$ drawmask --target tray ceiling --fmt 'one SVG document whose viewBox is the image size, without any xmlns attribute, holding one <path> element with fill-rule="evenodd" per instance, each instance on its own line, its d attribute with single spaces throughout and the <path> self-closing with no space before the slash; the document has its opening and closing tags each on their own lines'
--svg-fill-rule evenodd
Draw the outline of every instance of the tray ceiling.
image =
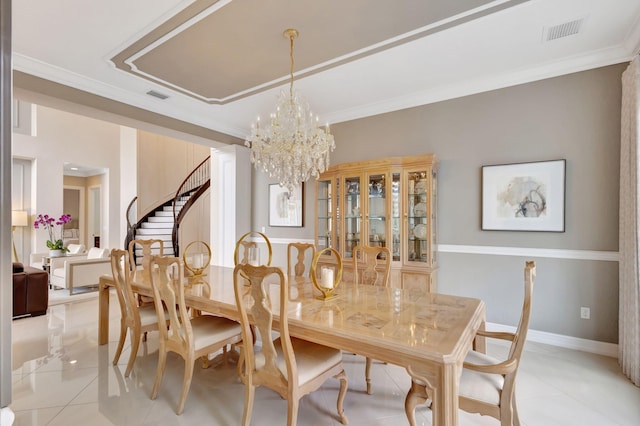
<svg viewBox="0 0 640 426">
<path fill-rule="evenodd" d="M 281 33 L 288 27 L 301 31 L 295 43 L 295 88 L 303 93 L 323 122 L 335 123 L 630 60 L 640 47 L 640 3 L 636 0 L 401 0 L 393 1 L 373 0 L 261 0 L 67 0 L 63 3 L 41 0 L 22 0 L 13 3 L 13 64 L 17 71 L 109 100 L 218 132 L 244 139 L 254 118 L 270 114 L 278 91 L 287 87 L 289 67 L 289 42 Z"/>
</svg>

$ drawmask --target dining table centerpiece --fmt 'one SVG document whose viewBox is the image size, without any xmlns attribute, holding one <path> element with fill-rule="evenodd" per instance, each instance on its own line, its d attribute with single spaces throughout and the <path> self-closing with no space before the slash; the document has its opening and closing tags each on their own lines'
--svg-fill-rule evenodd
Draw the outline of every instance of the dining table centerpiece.
<svg viewBox="0 0 640 426">
<path fill-rule="evenodd" d="M 38 214 L 34 223 L 34 229 L 44 229 L 48 231 L 49 237 L 46 243 L 49 253 L 51 257 L 58 257 L 63 255 L 67 250 L 64 246 L 62 237 L 63 231 L 63 225 L 71 221 L 71 216 L 67 214 L 63 214 L 57 219 L 53 216 Z M 56 227 L 60 227 L 58 232 Z"/>
</svg>

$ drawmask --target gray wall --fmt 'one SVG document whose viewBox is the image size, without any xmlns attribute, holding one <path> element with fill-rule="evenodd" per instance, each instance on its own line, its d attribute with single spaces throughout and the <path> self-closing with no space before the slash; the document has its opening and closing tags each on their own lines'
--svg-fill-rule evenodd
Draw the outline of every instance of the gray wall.
<svg viewBox="0 0 640 426">
<path fill-rule="evenodd" d="M 627 64 L 616 65 L 339 124 L 332 126 L 337 146 L 331 163 L 434 152 L 441 161 L 439 177 L 439 244 L 607 251 L 618 251 L 619 148 L 620 130 L 621 74 Z M 618 262 L 540 258 L 532 258 L 538 262 L 531 329 L 612 343 L 617 342 L 618 286 Z M 486 165 L 544 160 L 567 159 L 565 233 L 481 231 L 481 166 Z M 524 258 L 480 254 L 440 253 L 439 292 L 479 297 L 487 303 L 487 321 L 516 326 L 521 306 Z M 580 320 L 580 306 L 591 307 L 591 320 Z"/>
<path fill-rule="evenodd" d="M 385 157 L 433 153 L 440 159 L 439 186 L 439 243 L 445 245 L 578 250 L 618 252 L 619 153 L 621 86 L 620 79 L 626 63 L 611 66 L 333 125 L 332 130 L 337 146 L 331 158 L 331 164 Z M 438 292 L 482 298 L 487 305 L 487 321 L 515 327 L 521 311 L 524 260 L 531 259 L 538 262 L 531 329 L 610 343 L 617 343 L 618 289 L 618 263 L 614 261 L 561 259 L 447 252 L 439 254 Z M 564 233 L 537 232 L 481 231 L 481 166 L 487 165 L 547 160 L 566 159 L 566 220 Z M 287 238 L 313 238 L 313 210 L 314 190 L 312 181 L 305 187 L 306 209 L 304 228 L 266 228 L 269 236 Z M 258 229 L 268 223 L 267 194 L 269 180 L 260 173 L 253 173 L 253 228 Z M 580 320 L 580 306 L 591 307 L 591 320 Z"/>
</svg>

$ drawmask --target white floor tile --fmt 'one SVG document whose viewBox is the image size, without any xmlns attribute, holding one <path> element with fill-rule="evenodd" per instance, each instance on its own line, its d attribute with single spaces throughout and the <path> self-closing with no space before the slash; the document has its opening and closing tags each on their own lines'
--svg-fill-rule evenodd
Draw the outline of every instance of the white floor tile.
<svg viewBox="0 0 640 426">
<path fill-rule="evenodd" d="M 13 401 L 10 408 L 16 413 L 16 426 L 62 425 L 194 425 L 237 425 L 241 420 L 244 404 L 244 387 L 237 378 L 235 363 L 221 362 L 220 355 L 214 359 L 210 368 L 203 369 L 197 364 L 183 415 L 175 415 L 185 364 L 177 355 L 169 355 L 165 374 L 157 400 L 148 398 L 156 375 L 158 340 L 157 332 L 149 333 L 147 342 L 141 343 L 131 376 L 123 378 L 130 351 L 130 341 L 128 337 L 117 365 L 112 364 L 120 332 L 118 302 L 112 294 L 109 345 L 97 345 L 97 300 L 53 306 L 45 316 L 13 320 Z M 623 376 L 615 359 L 587 353 L 527 342 L 517 382 L 517 397 L 523 426 L 552 425 L 592 425 L 635 426 L 640 424 L 640 391 Z M 365 357 L 346 353 L 343 362 L 349 379 L 349 390 L 345 398 L 345 410 L 352 426 L 407 425 L 403 401 L 411 380 L 403 368 L 374 361 L 372 369 L 373 395 L 367 395 L 364 375 Z M 320 390 L 301 399 L 298 425 L 340 425 L 335 409 L 339 385 L 338 380 L 329 380 Z M 280 425 L 286 423 L 287 403 L 269 389 L 257 389 L 252 425 Z M 460 426 L 499 425 L 498 421 L 492 418 L 459 411 Z M 415 410 L 418 425 L 431 425 L 431 410 L 423 405 Z M 488 344 L 488 353 L 503 358 L 509 349 L 506 345 Z"/>
</svg>

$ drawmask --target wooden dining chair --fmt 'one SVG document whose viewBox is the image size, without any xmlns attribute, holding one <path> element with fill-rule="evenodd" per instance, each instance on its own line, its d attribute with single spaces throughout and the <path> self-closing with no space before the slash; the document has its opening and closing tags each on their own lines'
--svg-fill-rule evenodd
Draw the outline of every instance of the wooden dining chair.
<svg viewBox="0 0 640 426">
<path fill-rule="evenodd" d="M 164 255 L 164 241 L 160 239 L 134 239 L 128 244 L 129 257 L 131 264 L 131 269 L 134 273 L 134 280 L 141 284 L 150 285 L 150 270 L 149 266 L 152 255 Z M 148 305 L 153 305 L 153 299 L 145 296 L 137 295 L 139 306 Z M 142 251 L 139 265 L 137 261 L 140 256 L 135 252 L 139 247 Z M 146 334 L 144 338 L 146 341 Z"/>
<path fill-rule="evenodd" d="M 344 412 L 343 404 L 348 385 L 347 377 L 342 364 L 342 354 L 340 350 L 290 337 L 287 318 L 288 310 L 288 291 L 287 278 L 281 268 L 238 264 L 234 270 L 234 290 L 237 307 L 240 314 L 244 344 L 242 357 L 245 363 L 244 372 L 241 377 L 245 385 L 245 401 L 242 425 L 248 426 L 251 420 L 256 386 L 265 386 L 275 391 L 288 402 L 287 426 L 296 426 L 299 402 L 303 396 L 318 389 L 330 376 L 340 380 L 340 388 L 337 401 L 337 411 L 342 423 L 347 424 L 348 420 Z M 272 341 L 273 321 L 273 314 L 279 314 L 279 337 Z M 276 289 L 279 293 L 279 308 L 272 308 L 269 289 Z M 249 343 L 252 339 L 252 325 L 261 338 L 261 350 Z M 276 285 L 272 286 L 272 276 Z"/>
<path fill-rule="evenodd" d="M 511 342 L 508 356 L 506 360 L 502 361 L 480 352 L 470 350 L 465 359 L 459 385 L 459 408 L 465 411 L 493 417 L 499 420 L 502 426 L 520 426 L 515 394 L 515 381 L 529 327 L 534 280 L 536 273 L 535 262 L 527 260 L 524 271 L 524 298 L 522 311 L 518 326 L 515 332 L 493 332 L 481 330 L 477 332 L 476 337 L 506 340 Z M 405 410 L 411 425 L 415 425 L 415 406 L 431 398 L 425 381 L 414 380 L 405 401 Z"/>
<path fill-rule="evenodd" d="M 316 251 L 315 245 L 310 243 L 299 243 L 293 242 L 288 244 L 287 251 L 287 272 L 290 277 L 292 275 L 296 277 L 310 276 L 310 264 L 315 255 Z M 310 251 L 310 257 L 306 254 Z"/>
<path fill-rule="evenodd" d="M 358 245 L 353 248 L 353 265 L 354 283 L 361 284 L 384 286 L 388 286 L 390 274 L 391 262 L 391 254 L 389 248 L 377 246 L 368 246 Z"/>
<path fill-rule="evenodd" d="M 128 247 L 129 257 L 131 264 L 131 270 L 135 272 L 136 277 L 136 281 L 145 284 L 150 285 L 150 270 L 149 265 L 151 261 L 151 257 L 155 255 L 164 255 L 164 241 L 160 239 L 137 239 L 130 241 Z M 140 258 L 136 253 L 137 248 L 141 248 L 141 257 L 139 264 L 136 264 L 136 259 Z"/>
<path fill-rule="evenodd" d="M 129 376 L 134 364 L 139 347 L 141 335 L 158 329 L 158 317 L 153 305 L 138 306 L 138 301 L 134 294 L 131 284 L 132 278 L 132 272 L 130 268 L 130 263 L 129 254 L 126 250 L 113 249 L 110 254 L 111 258 L 111 268 L 121 312 L 120 331 L 119 341 L 113 361 L 114 366 L 118 363 L 126 338 L 127 332 L 129 332 L 131 344 L 130 357 L 125 372 L 125 377 Z M 166 319 L 164 323 L 166 327 Z"/>
<path fill-rule="evenodd" d="M 388 247 L 374 246 L 366 246 L 358 245 L 353 248 L 353 269 L 354 283 L 359 284 L 384 286 L 388 286 L 389 282 L 391 263 L 391 253 Z M 372 358 L 366 357 L 365 374 L 367 393 L 373 394 L 370 375 L 372 363 Z"/>
<path fill-rule="evenodd" d="M 234 266 L 238 264 L 246 264 L 250 263 L 249 256 L 249 248 L 259 248 L 256 239 L 262 239 L 266 246 L 268 256 L 266 262 L 263 257 L 260 261 L 261 264 L 270 265 L 272 260 L 272 246 L 268 237 L 263 233 L 256 231 L 249 231 L 240 237 L 236 243 L 234 254 Z"/>
<path fill-rule="evenodd" d="M 184 375 L 181 392 L 176 410 L 177 415 L 182 413 L 191 382 L 196 359 L 207 356 L 223 348 L 227 345 L 241 342 L 242 331 L 239 323 L 225 318 L 208 315 L 201 315 L 194 318 L 190 318 L 185 302 L 184 287 L 184 270 L 180 259 L 176 257 L 167 257 L 153 256 L 149 265 L 152 270 L 157 267 L 157 273 L 150 274 L 156 312 L 158 318 L 163 317 L 165 306 L 169 316 L 169 328 L 160 328 L 159 357 L 155 381 L 151 394 L 151 399 L 156 399 L 164 373 L 168 352 L 173 352 L 181 356 L 185 362 Z"/>
</svg>

